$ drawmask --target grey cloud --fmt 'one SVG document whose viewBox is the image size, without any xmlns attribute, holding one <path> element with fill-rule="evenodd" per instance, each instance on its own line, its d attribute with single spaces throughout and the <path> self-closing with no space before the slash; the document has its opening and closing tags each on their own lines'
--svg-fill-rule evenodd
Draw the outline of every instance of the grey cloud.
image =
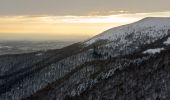
<svg viewBox="0 0 170 100">
<path fill-rule="evenodd" d="M 116 11 L 125 10 L 131 12 L 147 12 L 162 11 L 166 11 L 170 10 L 169 3 L 170 5 L 170 0 L 0 0 L 0 15 L 86 15 L 90 13 L 90 12 L 101 11 L 101 12 L 108 11 Z"/>
</svg>

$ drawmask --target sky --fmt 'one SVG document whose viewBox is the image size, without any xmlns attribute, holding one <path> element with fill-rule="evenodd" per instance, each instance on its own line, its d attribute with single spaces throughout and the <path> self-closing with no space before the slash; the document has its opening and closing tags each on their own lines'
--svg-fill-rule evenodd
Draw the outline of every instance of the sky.
<svg viewBox="0 0 170 100">
<path fill-rule="evenodd" d="M 110 28 L 130 23 L 134 22 L 146 17 L 170 17 L 170 6 L 169 8 L 170 0 L 0 0 L 0 39 L 3 40 L 74 40 L 81 41 L 101 33 L 103 31 Z"/>
</svg>

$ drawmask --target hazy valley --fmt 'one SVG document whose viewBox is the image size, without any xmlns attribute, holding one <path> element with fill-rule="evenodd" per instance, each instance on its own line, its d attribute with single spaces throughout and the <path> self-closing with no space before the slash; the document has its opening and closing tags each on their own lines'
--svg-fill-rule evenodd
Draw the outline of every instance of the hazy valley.
<svg viewBox="0 0 170 100">
<path fill-rule="evenodd" d="M 0 43 L 0 55 L 8 54 L 12 54 L 27 53 L 38 51 L 44 51 L 52 49 L 60 49 L 64 47 L 72 44 L 76 42 L 74 41 L 51 41 L 53 40 L 45 41 L 26 41 L 12 40 L 14 41 L 10 40 L 1 40 Z"/>
</svg>

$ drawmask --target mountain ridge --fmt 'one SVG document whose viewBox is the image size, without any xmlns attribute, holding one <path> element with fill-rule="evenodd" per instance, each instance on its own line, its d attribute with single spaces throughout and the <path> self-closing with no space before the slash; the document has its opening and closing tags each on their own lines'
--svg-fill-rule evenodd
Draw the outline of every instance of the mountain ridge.
<svg viewBox="0 0 170 100">
<path fill-rule="evenodd" d="M 146 24 L 146 27 L 151 27 L 161 25 L 161 24 L 162 23 L 164 25 L 160 27 L 162 27 L 167 25 L 167 27 L 170 27 L 170 23 L 167 21 L 170 21 L 170 17 L 147 17 L 145 18 L 133 23 L 120 26 L 109 29 L 96 36 L 91 38 L 91 39 L 88 40 L 90 41 L 86 41 L 85 44 L 89 44 L 87 43 L 91 41 L 89 40 L 91 40 L 98 37 L 98 38 L 102 38 L 102 34 L 103 35 L 107 34 L 108 35 L 107 33 L 111 33 L 110 34 L 112 33 L 113 35 L 117 33 L 113 32 L 116 30 L 116 32 L 119 31 L 126 30 L 124 29 L 128 28 L 127 31 L 129 28 L 133 28 L 134 26 L 134 28 L 143 26 L 144 23 L 144 27 Z M 152 25 L 153 26 L 149 26 L 148 23 Z M 105 37 L 107 37 L 108 38 L 105 38 L 109 40 L 108 36 Z M 158 22 L 162 22 L 161 23 L 158 23 Z M 151 22 L 151 23 L 148 22 L 152 21 Z"/>
<path fill-rule="evenodd" d="M 167 86 L 170 84 L 170 80 L 162 81 L 169 78 L 170 75 L 165 68 L 169 69 L 169 67 L 165 64 L 168 57 L 170 48 L 169 42 L 166 42 L 170 36 L 170 18 L 146 18 L 137 22 L 130 24 L 111 29 L 104 32 L 96 37 L 91 38 L 90 42 L 87 41 L 75 44 L 58 50 L 53 50 L 44 52 L 40 52 L 43 54 L 37 57 L 38 52 L 31 55 L 18 55 L 17 60 L 15 55 L 13 56 L 0 56 L 0 61 L 2 61 L 0 65 L 0 71 L 4 73 L 1 74 L 10 77 L 2 79 L 0 76 L 0 82 L 1 90 L 0 99 L 13 100 L 64 100 L 98 100 L 102 99 L 111 100 L 143 100 L 147 99 L 154 100 L 158 98 L 162 100 L 169 100 L 170 96 L 168 94 L 170 90 Z M 153 54 L 145 51 L 150 50 L 155 50 L 161 48 L 165 48 Z M 18 71 L 23 71 L 20 73 L 15 73 L 14 75 L 10 76 L 10 72 L 16 72 Z M 9 60 L 10 66 L 7 62 L 2 62 L 5 60 Z M 165 88 L 161 88 L 162 85 L 167 87 Z M 158 23 L 161 19 L 162 24 Z M 113 37 L 109 38 L 108 34 Z M 147 23 L 151 23 L 152 27 Z M 32 67 L 29 66 L 28 63 L 32 65 Z M 18 67 L 16 71 L 14 67 Z M 30 70 L 22 70 L 28 68 Z M 157 26 L 153 25 L 155 22 Z M 152 20 L 154 22 L 149 22 Z"/>
</svg>

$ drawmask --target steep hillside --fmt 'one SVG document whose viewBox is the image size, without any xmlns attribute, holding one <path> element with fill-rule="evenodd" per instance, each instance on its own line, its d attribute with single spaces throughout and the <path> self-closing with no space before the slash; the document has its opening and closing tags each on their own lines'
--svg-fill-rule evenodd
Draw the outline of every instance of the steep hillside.
<svg viewBox="0 0 170 100">
<path fill-rule="evenodd" d="M 165 100 L 169 100 L 170 95 L 167 94 L 170 92 L 169 86 L 170 82 L 168 79 L 170 75 L 168 72 L 169 53 L 170 47 L 170 18 L 146 18 L 134 23 L 110 29 L 97 36 L 90 39 L 84 42 L 75 44 L 58 50 L 54 50 L 43 52 L 39 52 L 26 54 L 12 55 L 8 55 L 0 56 L 0 99 L 11 100 L 18 100 L 22 99 L 29 100 L 76 100 L 124 100 L 147 100 L 145 99 L 152 100 L 158 99 Z"/>
<path fill-rule="evenodd" d="M 86 63 L 85 65 L 79 66 L 79 68 L 62 78 L 49 85 L 45 88 L 32 95 L 32 96 L 25 99 L 26 100 L 144 100 L 148 99 L 153 100 L 168 100 L 170 99 L 170 95 L 169 94 L 170 90 L 169 86 L 170 84 L 169 77 L 170 79 L 169 66 L 164 66 L 164 59 L 170 53 L 164 53 L 162 52 L 161 54 L 151 55 L 143 55 L 138 56 L 136 55 L 125 57 L 120 58 L 101 61 L 100 60 L 93 62 Z"/>
</svg>

